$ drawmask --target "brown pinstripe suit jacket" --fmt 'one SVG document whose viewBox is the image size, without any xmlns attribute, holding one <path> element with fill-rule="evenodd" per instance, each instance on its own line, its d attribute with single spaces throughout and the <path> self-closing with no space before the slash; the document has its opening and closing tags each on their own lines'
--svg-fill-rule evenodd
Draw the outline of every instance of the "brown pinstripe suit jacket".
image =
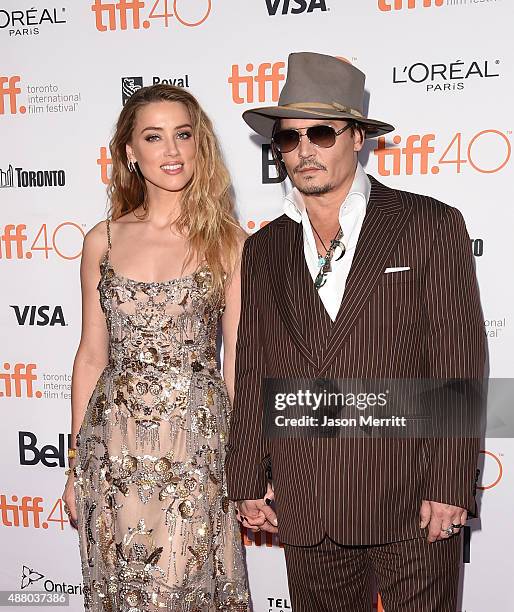
<svg viewBox="0 0 514 612">
<path fill-rule="evenodd" d="M 445 502 L 475 511 L 474 486 L 479 441 L 475 439 L 347 439 L 343 438 L 267 439 L 262 434 L 262 378 L 483 378 L 485 358 L 485 334 L 470 242 L 460 211 L 428 197 L 391 189 L 370 177 L 372 185 L 370 199 L 339 314 L 332 324 L 316 292 L 304 259 L 302 226 L 283 215 L 249 238 L 244 247 L 242 273 L 242 309 L 237 342 L 235 394 L 226 468 L 230 499 L 258 499 L 266 493 L 267 467 L 272 469 L 281 542 L 305 546 L 320 542 L 326 534 L 339 543 L 350 545 L 386 543 L 420 536 L 418 509 L 423 499 Z M 410 266 L 410 271 L 399 274 L 383 274 L 386 267 Z"/>
</svg>

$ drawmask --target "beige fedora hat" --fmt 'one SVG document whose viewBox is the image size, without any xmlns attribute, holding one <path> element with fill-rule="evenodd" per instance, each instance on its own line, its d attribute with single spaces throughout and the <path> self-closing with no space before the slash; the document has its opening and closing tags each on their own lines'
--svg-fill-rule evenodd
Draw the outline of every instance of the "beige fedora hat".
<svg viewBox="0 0 514 612">
<path fill-rule="evenodd" d="M 275 122 L 281 118 L 316 119 L 350 119 L 362 124 L 366 131 L 366 137 L 375 137 L 393 131 L 394 126 L 381 121 L 367 118 L 363 113 L 365 74 L 348 62 L 336 57 L 310 52 L 290 53 L 288 60 L 287 78 L 279 98 L 278 106 L 254 108 L 243 112 L 243 119 L 254 131 L 271 139 Z"/>
</svg>

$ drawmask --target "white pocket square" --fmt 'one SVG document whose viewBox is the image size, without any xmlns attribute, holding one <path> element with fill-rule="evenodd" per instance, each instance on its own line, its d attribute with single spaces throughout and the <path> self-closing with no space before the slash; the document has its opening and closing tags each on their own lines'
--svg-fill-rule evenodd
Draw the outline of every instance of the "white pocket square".
<svg viewBox="0 0 514 612">
<path fill-rule="evenodd" d="M 412 269 L 408 266 L 404 266 L 406 267 L 389 267 L 385 269 L 384 273 L 390 273 L 406 271 Z"/>
</svg>

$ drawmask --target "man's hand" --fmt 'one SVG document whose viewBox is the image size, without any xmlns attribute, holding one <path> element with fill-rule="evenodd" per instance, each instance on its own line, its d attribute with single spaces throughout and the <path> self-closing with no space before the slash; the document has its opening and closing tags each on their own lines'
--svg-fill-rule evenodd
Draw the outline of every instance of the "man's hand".
<svg viewBox="0 0 514 612">
<path fill-rule="evenodd" d="M 467 519 L 467 511 L 462 508 L 438 502 L 423 500 L 420 509 L 420 527 L 425 529 L 428 525 L 428 532 L 427 541 L 431 543 L 444 539 L 448 539 L 452 535 L 456 535 L 460 533 L 460 529 L 465 523 Z M 453 534 L 446 533 L 446 529 L 453 526 Z"/>
<path fill-rule="evenodd" d="M 238 520 L 246 527 L 255 532 L 262 530 L 272 533 L 278 533 L 277 527 L 278 523 L 276 515 L 270 504 L 274 498 L 273 487 L 269 484 L 266 495 L 263 499 L 255 500 L 247 500 L 236 502 Z"/>
</svg>

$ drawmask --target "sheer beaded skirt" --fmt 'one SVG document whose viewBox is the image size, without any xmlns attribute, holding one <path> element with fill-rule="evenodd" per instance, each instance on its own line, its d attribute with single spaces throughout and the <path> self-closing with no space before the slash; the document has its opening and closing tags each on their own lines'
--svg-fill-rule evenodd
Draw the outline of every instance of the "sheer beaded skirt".
<svg viewBox="0 0 514 612">
<path fill-rule="evenodd" d="M 107 255 L 103 262 L 99 289 L 102 308 L 106 316 L 110 338 L 110 359 L 91 396 L 77 440 L 78 450 L 76 492 L 86 611 L 137 612 L 158 610 L 188 612 L 250 610 L 240 535 L 232 503 L 227 498 L 224 476 L 225 447 L 231 406 L 215 360 L 218 322 L 224 306 L 211 296 L 211 274 L 206 268 L 186 277 L 160 283 L 145 283 L 118 276 L 111 266 Z"/>
</svg>

